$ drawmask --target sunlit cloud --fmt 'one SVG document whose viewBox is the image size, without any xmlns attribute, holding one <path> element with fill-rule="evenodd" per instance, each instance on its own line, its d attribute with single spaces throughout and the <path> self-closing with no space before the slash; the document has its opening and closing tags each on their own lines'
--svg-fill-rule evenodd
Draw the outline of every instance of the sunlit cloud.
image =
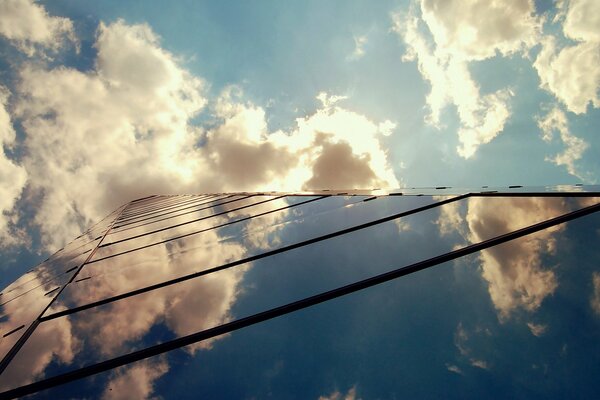
<svg viewBox="0 0 600 400">
<path fill-rule="evenodd" d="M 44 7 L 29 0 L 3 0 L 0 4 L 0 35 L 6 38 L 27 55 L 32 56 L 41 50 L 50 50 L 55 52 L 59 49 L 68 41 L 76 43 L 72 21 L 67 18 L 49 16 Z"/>
<path fill-rule="evenodd" d="M 154 381 L 169 371 L 168 363 L 163 359 L 156 361 L 151 361 L 145 360 L 123 368 L 119 369 L 112 373 L 101 398 L 104 400 L 147 399 L 152 395 Z"/>
<path fill-rule="evenodd" d="M 366 188 L 399 186 L 380 139 L 391 134 L 396 125 L 390 121 L 372 121 L 365 116 L 337 105 L 344 97 L 321 93 L 317 96 L 323 106 L 297 121 L 297 126 L 289 131 L 269 132 L 265 109 L 243 100 L 243 91 L 233 86 L 226 88 L 217 98 L 211 99 L 206 96 L 206 82 L 183 68 L 177 57 L 160 46 L 160 39 L 147 24 L 129 25 L 120 19 L 110 24 L 99 24 L 95 45 L 97 56 L 93 70 L 84 72 L 68 67 L 49 68 L 43 63 L 27 63 L 20 66 L 19 81 L 14 94 L 14 112 L 1 114 L 5 145 L 15 135 L 11 127 L 11 118 L 18 120 L 24 129 L 25 138 L 22 144 L 25 156 L 20 167 L 10 160 L 4 161 L 13 171 L 3 189 L 8 192 L 1 205 L 5 210 L 12 210 L 28 176 L 26 197 L 39 199 L 32 221 L 40 228 L 43 248 L 50 250 L 60 247 L 84 228 L 132 198 L 159 193 L 182 193 L 254 190 L 298 190 L 304 188 Z M 209 129 L 191 123 L 207 104 L 215 122 Z M 4 219 L 1 227 L 6 237 L 9 221 Z"/>
<path fill-rule="evenodd" d="M 26 183 L 27 177 L 27 173 L 24 167 L 20 165 L 8 155 L 6 149 L 10 149 L 15 143 L 16 137 L 16 133 L 12 125 L 11 118 L 7 109 L 8 104 L 9 92 L 6 88 L 0 85 L 0 248 L 23 243 L 26 239 L 24 233 L 15 227 L 16 217 L 14 209 Z"/>
<path fill-rule="evenodd" d="M 568 110 L 578 114 L 586 113 L 589 104 L 596 108 L 600 107 L 599 91 L 600 87 L 600 35 L 600 21 L 597 11 L 597 2 L 593 0 L 574 0 L 563 3 L 567 7 L 565 13 L 559 13 L 554 22 L 563 21 L 562 27 L 564 36 L 576 44 L 570 45 L 561 45 L 557 37 L 548 34 L 541 40 L 542 48 L 533 64 L 539 75 L 542 88 L 552 93 L 566 106 Z"/>
<path fill-rule="evenodd" d="M 558 132 L 561 140 L 565 147 L 563 152 L 553 157 L 548 157 L 545 159 L 559 166 L 565 166 L 569 173 L 580 178 L 584 178 L 584 175 L 576 167 L 575 163 L 583 157 L 583 153 L 588 149 L 589 145 L 586 141 L 572 134 L 570 130 L 566 114 L 557 107 L 553 107 L 545 116 L 536 118 L 538 126 L 542 132 L 542 139 L 547 142 L 551 142 L 554 137 L 554 132 Z"/>
<path fill-rule="evenodd" d="M 54 324 L 40 324 L 36 329 L 36 333 L 41 340 L 29 340 L 28 345 L 22 348 L 8 368 L 3 372 L 0 384 L 0 389 L 8 389 L 20 385 L 28 383 L 45 376 L 45 369 L 52 362 L 63 364 L 68 364 L 72 362 L 74 357 L 81 348 L 81 343 L 78 338 L 72 335 L 72 326 L 69 320 L 63 319 Z M 4 334 L 18 326 L 28 318 L 32 319 L 38 317 L 31 315 L 41 312 L 48 303 L 48 297 L 41 296 L 36 292 L 7 303 L 2 306 L 3 316 L 0 325 L 0 334 Z M 34 287 L 42 284 L 42 279 L 35 278 L 30 285 Z M 7 349 L 0 346 L 1 350 L 5 353 Z"/>
<path fill-rule="evenodd" d="M 536 42 L 541 26 L 534 14 L 533 2 L 515 1 L 496 3 L 476 0 L 470 1 L 422 1 L 418 4 L 413 3 L 408 13 L 393 14 L 394 28 L 407 47 L 403 61 L 416 61 L 421 75 L 432 87 L 425 100 L 430 112 L 426 121 L 436 127 L 441 128 L 441 113 L 448 105 L 455 105 L 461 124 L 458 134 L 460 144 L 457 148 L 458 154 L 466 159 L 472 157 L 481 145 L 488 143 L 503 131 L 505 123 L 511 115 L 509 100 L 513 93 L 511 88 L 504 88 L 492 93 L 482 94 L 479 86 L 469 71 L 469 63 L 494 57 L 500 54 L 505 56 L 529 49 Z"/>
<path fill-rule="evenodd" d="M 545 298 L 553 294 L 558 284 L 554 271 L 545 268 L 542 264 L 542 254 L 552 254 L 556 249 L 556 233 L 564 228 L 557 226 L 526 237 L 522 239 L 505 243 L 481 251 L 479 257 L 482 269 L 482 277 L 487 281 L 489 294 L 501 321 L 505 320 L 517 309 L 521 308 L 531 312 L 537 310 Z M 562 200 L 543 198 L 511 198 L 501 199 L 501 206 L 490 198 L 482 197 L 473 197 L 468 199 L 466 210 L 462 212 L 457 208 L 449 208 L 444 214 L 440 214 L 437 224 L 441 234 L 447 234 L 456 231 L 472 244 L 569 212 L 569 208 Z"/>
</svg>

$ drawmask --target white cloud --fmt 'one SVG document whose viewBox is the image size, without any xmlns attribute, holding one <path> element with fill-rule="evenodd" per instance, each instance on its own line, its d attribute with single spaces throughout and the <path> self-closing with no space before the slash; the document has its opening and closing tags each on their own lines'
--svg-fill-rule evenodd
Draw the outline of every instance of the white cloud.
<svg viewBox="0 0 600 400">
<path fill-rule="evenodd" d="M 356 385 L 352 387 L 344 394 L 338 391 L 333 392 L 329 395 L 325 395 L 319 396 L 319 400 L 356 400 L 361 399 L 356 397 Z"/>
<path fill-rule="evenodd" d="M 600 15 L 597 11 L 597 3 L 593 0 L 570 0 L 568 4 L 568 8 L 563 26 L 563 30 L 566 36 L 572 39 L 576 40 L 600 42 Z"/>
<path fill-rule="evenodd" d="M 498 53 L 507 55 L 530 48 L 534 43 L 540 27 L 540 21 L 535 17 L 533 1 L 513 0 L 498 2 L 491 2 L 484 0 L 422 0 L 421 5 L 423 20 L 427 23 L 440 52 L 448 52 L 463 59 L 472 60 L 483 60 L 494 56 Z"/>
<path fill-rule="evenodd" d="M 390 121 L 376 122 L 336 104 L 345 97 L 319 93 L 322 106 L 312 114 L 297 120 L 297 128 L 288 131 L 268 132 L 264 109 L 242 100 L 242 94 L 234 88 L 228 88 L 210 105 L 216 121 L 208 131 L 190 123 L 207 103 L 203 81 L 182 68 L 175 56 L 160 47 L 159 39 L 147 25 L 130 25 L 118 21 L 109 25 L 99 24 L 96 43 L 97 57 L 94 70 L 86 72 L 64 67 L 47 69 L 39 65 L 23 65 L 20 70 L 20 81 L 15 94 L 14 117 L 19 118 L 25 132 L 23 165 L 29 177 L 29 195 L 41 199 L 34 218 L 41 231 L 43 246 L 49 250 L 60 247 L 87 226 L 130 199 L 158 193 L 181 193 L 252 190 L 295 190 L 314 185 L 318 187 L 399 187 L 380 140 L 396 126 Z M 334 162 L 339 173 L 327 169 Z"/>
<path fill-rule="evenodd" d="M 10 389 L 31 382 L 44 376 L 45 369 L 52 361 L 62 364 L 68 364 L 72 362 L 75 355 L 80 349 L 80 341 L 72 335 L 72 329 L 71 322 L 67 319 L 62 318 L 51 324 L 40 324 L 25 345 L 18 353 L 3 373 L 0 382 L 0 389 Z M 41 286 L 38 290 L 15 301 L 8 302 L 1 307 L 3 313 L 0 324 L 0 334 L 4 334 L 24 323 L 28 323 L 28 318 L 36 318 L 37 314 L 47 306 L 49 298 L 44 296 L 40 296 L 39 292 L 52 289 L 52 282 L 42 283 L 42 279 L 35 277 L 30 284 L 31 287 Z M 14 342 L 0 340 L 0 354 L 5 354 Z M 25 328 L 21 332 L 13 334 L 18 336 Z"/>
<path fill-rule="evenodd" d="M 529 311 L 537 310 L 545 298 L 553 293 L 558 284 L 554 272 L 542 266 L 542 254 L 555 252 L 555 234 L 563 228 L 558 226 L 512 241 L 480 251 L 479 257 L 482 269 L 482 276 L 488 283 L 488 291 L 501 321 L 506 320 L 515 309 L 522 308 Z M 467 202 L 466 214 L 462 215 L 457 206 L 448 207 L 439 217 L 437 223 L 440 234 L 445 235 L 455 231 L 459 233 L 471 243 L 475 243 L 569 212 L 568 208 L 562 199 L 542 198 L 509 198 L 497 199 L 482 197 L 470 197 Z"/>
<path fill-rule="evenodd" d="M 153 361 L 145 360 L 117 370 L 112 375 L 102 396 L 102 400 L 139 399 L 148 399 L 153 391 L 153 385 L 154 381 L 166 373 L 169 368 L 168 364 L 165 360 Z"/>
<path fill-rule="evenodd" d="M 600 273 L 595 271 L 592 275 L 592 279 L 593 291 L 592 295 L 590 299 L 590 305 L 592 309 L 596 314 L 600 316 Z"/>
<path fill-rule="evenodd" d="M 365 53 L 365 47 L 368 42 L 368 38 L 367 35 L 358 35 L 360 36 L 355 36 L 353 37 L 354 41 L 354 49 L 352 53 L 348 58 L 351 60 L 356 60 L 363 57 Z"/>
<path fill-rule="evenodd" d="M 9 157 L 5 149 L 10 148 L 15 144 L 16 138 L 16 134 L 9 114 L 7 108 L 8 104 L 9 92 L 6 88 L 0 85 L 0 248 L 20 244 L 24 242 L 23 232 L 19 231 L 14 225 L 15 221 L 15 216 L 13 210 L 17 202 L 20 197 L 27 180 L 27 173 L 24 167 L 23 167 Z"/>
<path fill-rule="evenodd" d="M 555 131 L 558 131 L 561 140 L 566 147 L 563 152 L 553 157 L 548 157 L 545 159 L 559 166 L 565 166 L 570 174 L 583 178 L 583 174 L 577 170 L 575 163 L 582 158 L 584 152 L 590 146 L 584 140 L 573 135 L 569 129 L 567 117 L 565 113 L 556 106 L 543 117 L 537 117 L 537 123 L 542 132 L 542 138 L 547 142 L 552 141 Z"/>
<path fill-rule="evenodd" d="M 536 324 L 532 322 L 528 322 L 527 325 L 531 332 L 534 336 L 539 337 L 545 334 L 547 330 L 548 326 L 543 324 Z"/>
<path fill-rule="evenodd" d="M 578 43 L 558 48 L 556 37 L 549 35 L 542 40 L 542 48 L 534 64 L 541 81 L 541 87 L 554 94 L 571 111 L 578 114 L 586 113 L 589 104 L 596 108 L 600 107 L 600 69 L 596 66 L 600 65 L 600 18 L 596 12 L 598 3 L 594 0 L 572 0 L 568 2 L 566 13 L 559 13 L 555 21 L 557 22 L 564 18 L 563 25 L 563 32 L 566 37 Z"/>
<path fill-rule="evenodd" d="M 589 102 L 596 108 L 600 107 L 600 99 L 598 92 L 600 85 L 600 71 L 597 67 L 600 63 L 600 42 L 584 42 L 557 50 L 556 41 L 552 36 L 543 39 L 542 48 L 534 64 L 541 81 L 541 87 L 553 93 L 571 111 L 578 114 L 586 113 Z"/>
<path fill-rule="evenodd" d="M 458 373 L 456 374 L 462 375 L 464 374 L 462 370 L 457 366 L 452 364 L 448 364 L 447 362 L 446 366 L 447 370 L 451 372 Z"/>
<path fill-rule="evenodd" d="M 84 337 L 100 353 L 107 356 L 113 356 L 127 350 L 130 343 L 141 339 L 153 325 L 163 323 L 178 337 L 222 324 L 230 319 L 229 310 L 237 299 L 240 283 L 249 265 L 245 265 L 222 271 L 155 291 L 150 294 L 140 295 L 99 308 L 76 319 L 73 335 Z M 220 244 L 218 253 L 214 251 L 214 244 L 220 240 L 216 230 L 211 230 L 185 239 L 151 247 L 145 250 L 142 258 L 136 253 L 105 260 L 100 263 L 91 265 L 85 270 L 93 279 L 69 285 L 63 294 L 67 302 L 84 304 L 161 282 L 174 277 L 196 272 L 199 266 L 206 268 L 239 259 L 246 253 L 242 245 L 232 241 Z M 186 348 L 190 353 L 200 349 L 209 349 L 217 338 L 195 344 Z M 139 246 L 145 244 L 144 239 L 150 241 L 158 238 L 140 238 Z"/>
<path fill-rule="evenodd" d="M 499 313 L 500 320 L 504 320 L 517 308 L 533 311 L 537 310 L 545 298 L 553 293 L 558 284 L 553 271 L 543 268 L 541 258 L 542 253 L 550 253 L 554 251 L 554 234 L 564 228 L 558 226 L 481 251 L 480 258 L 482 265 L 482 276 L 488 283 L 488 289 L 493 303 Z M 469 228 L 469 240 L 474 243 L 542 221 L 567 212 L 568 209 L 562 200 L 546 198 L 519 198 L 503 199 L 501 206 L 489 198 L 470 198 L 466 220 Z"/>
<path fill-rule="evenodd" d="M 458 134 L 460 144 L 457 148 L 458 154 L 466 159 L 472 157 L 481 145 L 488 143 L 501 133 L 511 112 L 508 103 L 513 94 L 510 88 L 500 89 L 493 93 L 483 94 L 469 71 L 469 62 L 491 58 L 498 54 L 507 55 L 530 48 L 534 43 L 541 25 L 533 15 L 533 3 L 520 1 L 496 3 L 484 1 L 432 1 L 422 0 L 419 7 L 413 4 L 410 13 L 393 15 L 395 30 L 408 48 L 403 61 L 416 61 L 421 75 L 432 85 L 426 101 L 430 111 L 426 122 L 441 128 L 440 114 L 448 105 L 455 105 L 461 123 Z M 424 25 L 433 40 L 428 40 L 423 30 Z M 416 11 L 417 7 L 421 10 L 421 17 Z"/>
<path fill-rule="evenodd" d="M 4 36 L 21 50 L 32 57 L 40 48 L 55 51 L 64 45 L 65 40 L 76 42 L 74 34 L 72 21 L 67 18 L 49 16 L 43 6 L 37 4 L 30 0 L 3 0 L 0 4 L 0 35 Z"/>
</svg>

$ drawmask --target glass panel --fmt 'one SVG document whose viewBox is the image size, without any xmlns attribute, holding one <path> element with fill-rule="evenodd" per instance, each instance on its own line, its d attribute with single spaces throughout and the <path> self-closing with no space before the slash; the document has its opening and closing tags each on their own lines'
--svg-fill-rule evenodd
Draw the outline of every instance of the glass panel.
<svg viewBox="0 0 600 400">
<path fill-rule="evenodd" d="M 193 385 L 195 395 L 206 394 L 213 384 L 239 385 L 239 377 L 263 379 L 275 360 L 281 360 L 278 375 L 299 380 L 296 367 L 306 373 L 299 379 L 310 381 L 331 371 L 354 372 L 356 364 L 362 367 L 361 396 L 389 398 L 395 393 L 420 397 L 437 397 L 450 390 L 479 394 L 493 392 L 509 398 L 532 392 L 542 396 L 573 392 L 582 386 L 595 387 L 600 356 L 595 350 L 597 341 L 596 298 L 600 298 L 600 274 L 596 262 L 600 257 L 600 250 L 596 244 L 600 215 L 594 214 L 463 258 L 327 304 L 187 347 L 185 351 L 133 364 L 110 374 L 111 380 L 139 366 L 154 372 L 155 395 L 175 394 L 178 387 Z M 32 381 L 34 375 L 47 377 L 240 317 L 249 313 L 398 266 L 413 258 L 427 257 L 533 223 L 597 201 L 589 199 L 506 199 L 502 204 L 474 198 L 387 223 L 234 268 L 65 317 L 43 322 L 0 378 L 2 389 Z M 96 394 L 114 387 L 105 379 L 87 380 L 76 387 L 91 382 L 78 396 L 94 388 Z M 266 397 L 265 385 L 249 386 L 235 397 Z M 285 394 L 281 385 L 267 389 L 275 397 Z M 303 397 L 313 398 L 314 393 L 299 389 Z M 399 387 L 397 376 L 407 377 Z M 583 359 L 586 373 L 582 374 Z"/>
<path fill-rule="evenodd" d="M 128 239 L 137 236 L 146 234 L 171 227 L 176 227 L 206 218 L 216 214 L 223 213 L 253 204 L 266 201 L 274 197 L 253 196 L 255 197 L 234 197 L 212 204 L 200 206 L 198 209 L 187 209 L 177 213 L 164 216 L 152 220 L 126 226 L 122 229 L 118 231 L 112 231 L 103 242 L 103 247 L 112 243 Z"/>
<path fill-rule="evenodd" d="M 221 215 L 215 216 L 208 215 L 197 221 L 134 239 L 125 242 L 117 243 L 107 246 L 101 246 L 95 254 L 91 261 L 97 261 L 106 257 L 112 257 L 122 252 L 125 252 L 155 243 L 159 243 L 176 238 L 188 236 L 220 225 L 227 224 L 230 220 L 240 219 L 247 216 L 271 211 L 286 207 L 289 204 L 301 203 L 309 201 L 312 197 L 299 197 L 296 198 L 292 197 L 288 197 L 288 204 L 283 200 L 272 201 L 256 205 L 242 210 L 230 212 L 224 207 L 220 207 L 220 211 Z M 280 212 L 285 214 L 285 209 Z"/>
<path fill-rule="evenodd" d="M 174 209 L 177 209 L 192 204 L 200 202 L 208 202 L 226 198 L 232 195 L 223 195 L 221 196 L 213 196 L 206 198 L 203 196 L 185 196 L 182 198 L 175 199 L 171 201 L 154 204 L 141 208 L 132 210 L 128 208 L 120 215 L 119 221 L 127 221 L 136 219 L 142 216 L 147 215 L 164 212 Z"/>
<path fill-rule="evenodd" d="M 180 215 L 186 212 L 190 212 L 196 209 L 208 207 L 216 203 L 227 200 L 229 196 L 228 197 L 215 199 L 211 198 L 198 200 L 171 208 L 158 210 L 153 212 L 143 213 L 138 216 L 125 219 L 121 219 L 115 224 L 111 230 L 111 233 L 127 229 L 133 226 L 140 225 L 159 218 L 167 218 L 170 216 Z"/>
</svg>

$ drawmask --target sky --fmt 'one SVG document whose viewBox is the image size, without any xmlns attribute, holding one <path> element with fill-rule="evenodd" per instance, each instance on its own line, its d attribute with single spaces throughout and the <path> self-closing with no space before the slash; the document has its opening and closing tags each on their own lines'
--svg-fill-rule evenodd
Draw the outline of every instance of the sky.
<svg viewBox="0 0 600 400">
<path fill-rule="evenodd" d="M 203 193 L 223 191 L 448 186 L 573 184 L 599 182 L 599 168 L 597 128 L 600 122 L 600 24 L 592 0 L 562 1 L 437 1 L 387 2 L 308 1 L 293 4 L 266 2 L 177 2 L 167 7 L 160 2 L 25 1 L 7 0 L 0 5 L 0 170 L 1 188 L 0 247 L 7 278 L 27 254 L 42 257 L 61 247 L 87 227 L 130 199 L 158 193 Z"/>
<path fill-rule="evenodd" d="M 459 186 L 463 187 L 599 183 L 600 167 L 598 128 L 600 121 L 600 18 L 593 0 L 553 1 L 378 1 L 234 2 L 184 1 L 168 4 L 152 1 L 56 1 L 3 0 L 0 9 L 0 287 L 6 285 L 124 203 L 153 194 L 243 191 Z"/>
</svg>

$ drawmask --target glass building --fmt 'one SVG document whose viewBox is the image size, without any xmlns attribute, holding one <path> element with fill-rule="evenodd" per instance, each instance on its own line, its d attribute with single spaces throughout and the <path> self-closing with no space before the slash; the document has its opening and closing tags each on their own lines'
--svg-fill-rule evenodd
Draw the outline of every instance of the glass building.
<svg viewBox="0 0 600 400">
<path fill-rule="evenodd" d="M 463 398 L 467 397 L 536 398 L 594 398 L 600 394 L 600 217 L 600 188 L 596 186 L 523 187 L 469 189 L 439 188 L 334 192 L 240 193 L 146 197 L 125 204 L 3 290 L 0 296 L 0 399 L 32 394 L 37 398 L 344 398 Z"/>
</svg>

